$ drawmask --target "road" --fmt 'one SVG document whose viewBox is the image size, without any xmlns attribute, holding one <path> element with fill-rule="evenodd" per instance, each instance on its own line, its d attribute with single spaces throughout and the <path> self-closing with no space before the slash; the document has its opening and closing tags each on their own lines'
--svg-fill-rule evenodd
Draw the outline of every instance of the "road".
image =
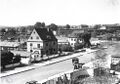
<svg viewBox="0 0 120 84">
<path fill-rule="evenodd" d="M 62 61 L 54 64 L 43 66 L 40 67 L 32 70 L 20 73 L 7 76 L 1 78 L 1 83 L 4 84 L 24 84 L 28 81 L 33 80 L 40 81 L 51 76 L 64 72 L 68 71 L 72 69 L 73 69 L 72 62 L 72 60 L 71 59 L 67 59 L 69 60 Z M 79 61 L 82 62 L 86 62 L 84 63 L 91 61 L 91 58 L 95 56 L 95 53 L 93 52 L 94 53 L 86 54 L 83 56 L 79 56 Z M 36 66 L 39 66 L 39 64 L 36 64 Z"/>
</svg>

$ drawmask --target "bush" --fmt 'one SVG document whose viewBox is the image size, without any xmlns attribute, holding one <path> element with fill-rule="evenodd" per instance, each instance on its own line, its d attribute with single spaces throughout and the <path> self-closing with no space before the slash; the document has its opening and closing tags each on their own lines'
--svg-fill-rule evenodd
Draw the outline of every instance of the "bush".
<svg viewBox="0 0 120 84">
<path fill-rule="evenodd" d="M 12 52 L 8 51 L 1 51 L 1 65 L 4 69 L 5 67 L 5 65 L 10 64 L 14 61 L 13 60 L 14 54 Z"/>
<path fill-rule="evenodd" d="M 21 61 L 21 56 L 20 55 L 16 55 L 15 57 L 14 55 L 13 63 L 17 63 Z"/>
<path fill-rule="evenodd" d="M 75 50 L 82 49 L 84 46 L 84 44 L 82 43 L 77 44 L 76 42 L 75 46 Z"/>
</svg>

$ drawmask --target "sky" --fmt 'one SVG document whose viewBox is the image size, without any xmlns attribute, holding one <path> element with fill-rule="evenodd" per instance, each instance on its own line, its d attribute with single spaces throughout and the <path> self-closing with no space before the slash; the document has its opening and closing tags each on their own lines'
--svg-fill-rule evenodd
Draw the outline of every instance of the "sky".
<svg viewBox="0 0 120 84">
<path fill-rule="evenodd" d="M 37 22 L 45 22 L 47 26 L 48 25 L 52 23 L 54 23 L 58 25 L 64 25 L 68 24 L 72 25 L 89 24 L 87 25 L 96 24 L 107 24 L 120 23 L 120 0 L 0 0 L 0 25 L 5 26 L 20 26 L 29 25 L 33 25 Z"/>
</svg>

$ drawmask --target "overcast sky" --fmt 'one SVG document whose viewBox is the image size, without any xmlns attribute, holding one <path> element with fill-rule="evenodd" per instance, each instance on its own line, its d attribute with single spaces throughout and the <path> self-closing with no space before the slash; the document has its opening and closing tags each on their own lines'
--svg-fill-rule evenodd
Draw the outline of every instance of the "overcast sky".
<svg viewBox="0 0 120 84">
<path fill-rule="evenodd" d="M 63 25 L 68 24 L 72 25 L 87 24 L 95 24 L 114 23 L 120 23 L 120 0 L 0 0 L 0 25 L 7 26 L 17 26 L 32 25 L 36 23 L 37 21 L 44 22 L 47 24 L 54 23 L 58 25 Z"/>
</svg>

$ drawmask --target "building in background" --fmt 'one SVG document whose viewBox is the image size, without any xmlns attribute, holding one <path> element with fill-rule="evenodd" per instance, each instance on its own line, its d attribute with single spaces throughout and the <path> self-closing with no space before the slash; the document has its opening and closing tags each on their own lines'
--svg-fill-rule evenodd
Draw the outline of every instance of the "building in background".
<svg viewBox="0 0 120 84">
<path fill-rule="evenodd" d="M 0 46 L 1 50 L 9 50 L 7 51 L 14 50 L 19 50 L 20 43 L 18 42 L 10 42 L 4 41 L 0 41 Z"/>
<path fill-rule="evenodd" d="M 75 31 L 74 31 L 70 34 L 68 36 L 68 40 L 70 44 L 70 46 L 74 49 L 76 44 L 78 43 L 82 43 L 83 41 L 81 37 L 79 37 L 83 34 L 81 33 L 84 33 L 84 30 L 78 30 L 80 31 L 77 30 Z"/>
<path fill-rule="evenodd" d="M 71 51 L 72 50 L 72 46 L 71 48 L 70 44 L 68 40 L 68 37 L 60 36 L 56 36 L 56 37 L 58 40 L 58 49 L 64 51 Z"/>
</svg>

